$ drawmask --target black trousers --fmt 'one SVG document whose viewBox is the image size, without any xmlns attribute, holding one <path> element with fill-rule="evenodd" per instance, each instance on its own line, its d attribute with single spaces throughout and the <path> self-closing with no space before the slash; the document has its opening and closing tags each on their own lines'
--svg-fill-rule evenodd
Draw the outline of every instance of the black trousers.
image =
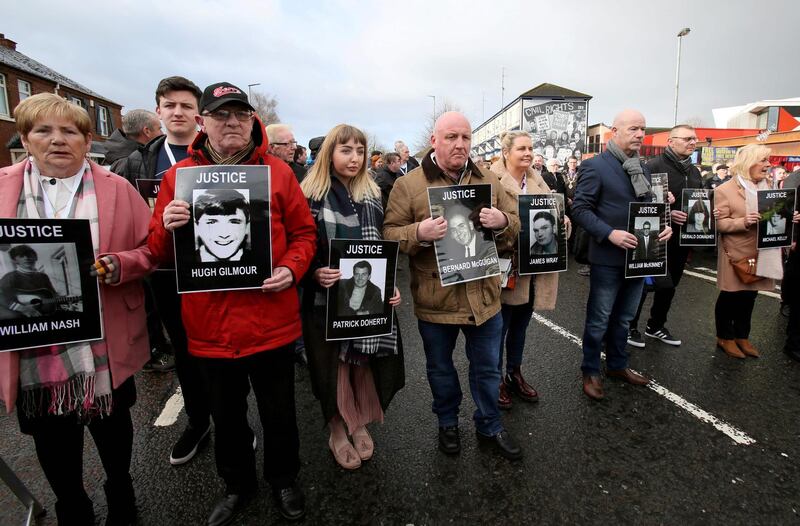
<svg viewBox="0 0 800 526">
<path fill-rule="evenodd" d="M 647 326 L 656 331 L 665 325 L 668 313 L 678 285 L 681 280 L 691 247 L 681 247 L 678 242 L 672 242 L 672 239 L 677 239 L 677 233 L 674 233 L 668 245 L 667 268 L 672 281 L 672 287 L 661 288 L 655 290 Z M 648 293 L 645 288 L 635 316 L 630 325 L 631 328 L 637 328 L 641 312 Z"/>
<path fill-rule="evenodd" d="M 200 359 L 190 355 L 188 351 L 188 342 L 181 316 L 181 300 L 177 291 L 176 276 L 173 270 L 163 270 L 152 273 L 150 278 L 161 321 L 166 329 L 173 347 L 175 355 L 176 372 L 181 385 L 181 389 L 185 408 L 190 425 L 197 429 L 204 429 L 208 427 L 210 420 L 210 412 L 204 376 L 204 370 L 200 363 Z"/>
<path fill-rule="evenodd" d="M 786 330 L 787 336 L 785 347 L 788 352 L 800 353 L 800 252 L 795 251 L 790 253 L 785 265 L 784 279 L 781 284 L 782 293 L 790 307 L 790 314 Z"/>
<path fill-rule="evenodd" d="M 745 290 L 732 292 L 720 291 L 715 306 L 715 317 L 717 337 L 721 339 L 748 339 L 750 334 L 752 313 L 757 295 L 757 291 Z"/>
<path fill-rule="evenodd" d="M 251 384 L 254 392 L 264 435 L 264 477 L 275 489 L 291 486 L 300 470 L 299 449 L 299 436 L 296 422 L 294 380 L 294 342 L 278 349 L 268 350 L 244 358 L 234 359 L 201 359 L 208 379 L 211 413 L 215 426 L 215 453 L 218 473 L 226 483 L 226 494 L 251 493 L 257 489 L 255 454 L 252 447 L 253 433 L 247 421 L 247 399 Z"/>
<path fill-rule="evenodd" d="M 83 424 L 73 415 L 61 416 L 49 415 L 34 417 L 27 417 L 18 402 L 17 411 L 21 431 L 33 437 L 39 463 L 56 497 L 56 514 L 59 525 L 74 526 L 94 525 L 94 515 L 92 503 L 85 490 L 83 480 L 84 428 L 88 427 L 95 443 L 107 477 L 105 487 L 109 503 L 113 502 L 123 508 L 130 508 L 136 504 L 129 470 L 132 456 L 133 428 L 130 409 L 136 398 L 134 379 L 130 378 L 113 392 L 114 408 L 110 416 L 93 418 L 88 424 Z"/>
</svg>

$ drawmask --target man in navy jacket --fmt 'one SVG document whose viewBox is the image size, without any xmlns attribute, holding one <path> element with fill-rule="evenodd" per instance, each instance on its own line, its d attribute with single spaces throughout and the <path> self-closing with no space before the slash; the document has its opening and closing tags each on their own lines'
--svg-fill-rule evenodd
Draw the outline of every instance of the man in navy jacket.
<svg viewBox="0 0 800 526">
<path fill-rule="evenodd" d="M 572 210 L 573 219 L 592 236 L 589 252 L 591 266 L 590 287 L 583 338 L 583 390 L 592 399 L 602 399 L 604 395 L 600 373 L 600 356 L 604 342 L 607 359 L 607 376 L 617 377 L 636 385 L 646 385 L 650 380 L 628 369 L 628 355 L 625 349 L 629 324 L 635 313 L 643 288 L 643 278 L 625 279 L 625 251 L 635 249 L 637 245 L 637 237 L 627 231 L 629 202 L 652 202 L 649 184 L 650 172 L 640 163 L 638 155 L 645 133 L 645 118 L 636 110 L 625 110 L 615 117 L 612 127 L 612 138 L 606 150 L 600 155 L 581 163 L 579 171 L 578 184 Z M 673 233 L 667 225 L 657 238 L 664 243 Z"/>
</svg>

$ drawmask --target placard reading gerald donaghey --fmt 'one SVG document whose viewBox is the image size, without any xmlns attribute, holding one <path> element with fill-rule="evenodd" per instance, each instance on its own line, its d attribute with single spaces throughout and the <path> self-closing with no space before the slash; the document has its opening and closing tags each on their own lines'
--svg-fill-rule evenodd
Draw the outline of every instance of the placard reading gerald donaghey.
<svg viewBox="0 0 800 526">
<path fill-rule="evenodd" d="M 790 246 L 793 238 L 793 224 L 792 220 L 795 207 L 796 189 L 782 189 L 778 190 L 757 190 L 758 212 L 762 215 L 758 225 L 758 241 L 757 248 L 773 248 Z"/>
<path fill-rule="evenodd" d="M 332 239 L 330 243 L 330 268 L 338 268 L 343 275 L 328 291 L 326 326 L 326 340 L 353 339 L 391 334 L 393 323 L 393 308 L 389 304 L 389 299 L 394 295 L 396 268 L 399 243 L 394 241 L 379 241 Z"/>
<path fill-rule="evenodd" d="M 499 261 L 492 231 L 483 227 L 480 222 L 479 216 L 481 208 L 491 208 L 491 184 L 481 184 L 479 185 L 460 185 L 428 188 L 431 217 L 444 217 L 448 223 L 445 238 L 434 242 L 441 285 L 445 286 L 500 275 Z"/>
<path fill-rule="evenodd" d="M 637 240 L 636 248 L 626 250 L 626 257 L 625 278 L 634 278 L 650 276 L 665 276 L 667 272 L 667 243 L 658 240 L 658 236 L 665 226 L 664 219 L 666 207 L 666 203 L 651 203 L 631 202 L 629 206 L 628 232 L 636 236 Z"/>
<path fill-rule="evenodd" d="M 518 259 L 520 275 L 566 271 L 567 267 L 567 253 L 566 230 L 564 224 L 564 195 L 556 193 L 547 194 L 520 194 L 518 204 L 520 221 L 522 225 L 518 239 Z"/>
<path fill-rule="evenodd" d="M 679 236 L 679 245 L 684 246 L 716 246 L 716 240 L 715 219 L 713 213 L 714 208 L 713 199 L 713 190 L 705 189 L 682 189 L 681 210 L 687 214 L 687 221 L 680 227 Z"/>
<path fill-rule="evenodd" d="M 97 340 L 103 337 L 100 309 L 98 281 L 89 274 L 94 258 L 89 221 L 84 219 L 0 219 L 0 351 L 4 351 Z"/>
<path fill-rule="evenodd" d="M 212 165 L 177 169 L 175 198 L 190 203 L 190 221 L 174 231 L 175 255 L 178 293 L 260 288 L 266 278 L 271 277 L 270 172 L 268 166 Z"/>
</svg>

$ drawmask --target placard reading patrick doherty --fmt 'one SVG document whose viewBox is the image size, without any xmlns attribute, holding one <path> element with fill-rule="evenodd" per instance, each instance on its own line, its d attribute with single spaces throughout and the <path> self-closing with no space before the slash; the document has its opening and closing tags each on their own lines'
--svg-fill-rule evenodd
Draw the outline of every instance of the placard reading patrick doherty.
<svg viewBox="0 0 800 526">
<path fill-rule="evenodd" d="M 89 221 L 84 219 L 0 219 L 0 351 L 5 351 L 102 339 L 98 281 L 89 274 L 94 260 Z"/>
<path fill-rule="evenodd" d="M 270 178 L 269 166 L 213 165 L 177 169 L 175 198 L 190 203 L 190 222 L 174 231 L 175 255 L 178 293 L 260 288 L 266 278 L 271 277 Z"/>
</svg>

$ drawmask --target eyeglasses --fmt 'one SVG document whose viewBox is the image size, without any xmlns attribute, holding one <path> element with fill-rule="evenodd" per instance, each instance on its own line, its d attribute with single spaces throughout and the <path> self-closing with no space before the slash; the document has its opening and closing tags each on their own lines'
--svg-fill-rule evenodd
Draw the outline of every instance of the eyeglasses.
<svg viewBox="0 0 800 526">
<path fill-rule="evenodd" d="M 245 122 L 253 118 L 253 112 L 249 110 L 239 110 L 235 111 L 223 110 L 214 110 L 216 111 L 208 112 L 203 114 L 204 117 L 210 117 L 216 121 L 225 122 L 233 115 L 238 122 Z"/>
<path fill-rule="evenodd" d="M 274 146 L 289 146 L 296 147 L 298 143 L 294 140 L 286 142 L 271 142 L 270 144 Z"/>
<path fill-rule="evenodd" d="M 682 137 L 675 136 L 669 138 L 676 139 L 680 139 L 684 141 L 689 143 L 698 141 L 698 138 L 696 137 Z"/>
</svg>

